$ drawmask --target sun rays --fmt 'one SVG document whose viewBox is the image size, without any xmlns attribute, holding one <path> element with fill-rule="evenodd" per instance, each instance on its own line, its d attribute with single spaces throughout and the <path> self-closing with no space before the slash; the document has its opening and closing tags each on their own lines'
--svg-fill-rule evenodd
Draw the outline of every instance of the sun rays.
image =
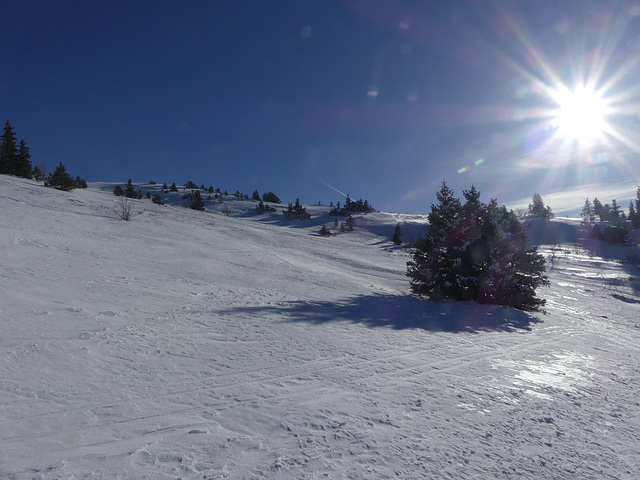
<svg viewBox="0 0 640 480">
<path fill-rule="evenodd" d="M 601 93 L 580 86 L 572 90 L 564 88 L 551 92 L 559 107 L 552 119 L 552 125 L 557 128 L 556 134 L 566 141 L 576 141 L 582 143 L 588 143 L 598 141 L 611 127 L 607 124 L 608 106 L 606 100 L 602 98 Z"/>
<path fill-rule="evenodd" d="M 525 22 L 512 11 L 499 7 L 499 12 L 504 28 L 502 36 L 516 42 L 512 51 L 494 51 L 501 62 L 517 75 L 528 92 L 533 92 L 523 101 L 529 109 L 537 105 L 536 115 L 522 119 L 525 138 L 524 149 L 515 161 L 519 172 L 545 172 L 544 184 L 553 189 L 559 185 L 559 177 L 565 176 L 564 183 L 576 185 L 596 181 L 605 182 L 606 172 L 613 168 L 629 178 L 638 178 L 637 159 L 640 152 L 640 90 L 634 81 L 640 62 L 640 50 L 627 40 L 632 33 L 630 23 L 638 20 L 631 11 L 604 8 L 596 14 L 584 11 L 584 17 L 572 19 L 573 29 L 569 28 L 565 19 L 559 17 L 552 20 L 565 25 L 561 35 L 556 36 L 528 29 Z"/>
</svg>

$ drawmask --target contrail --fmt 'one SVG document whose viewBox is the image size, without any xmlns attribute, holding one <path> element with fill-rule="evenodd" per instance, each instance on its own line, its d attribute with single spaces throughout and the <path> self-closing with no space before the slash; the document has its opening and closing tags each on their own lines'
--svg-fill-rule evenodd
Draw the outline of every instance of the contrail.
<svg viewBox="0 0 640 480">
<path fill-rule="evenodd" d="M 348 195 L 342 192 L 334 187 L 330 185 L 326 182 L 324 180 L 320 179 L 320 181 L 328 187 L 339 193 L 345 197 L 349 196 Z"/>
</svg>

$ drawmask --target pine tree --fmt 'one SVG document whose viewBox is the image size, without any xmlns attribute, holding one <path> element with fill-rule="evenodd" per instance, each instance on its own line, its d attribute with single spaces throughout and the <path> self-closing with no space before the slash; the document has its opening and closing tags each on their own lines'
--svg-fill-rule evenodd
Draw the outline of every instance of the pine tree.
<svg viewBox="0 0 640 480">
<path fill-rule="evenodd" d="M 256 201 L 260 201 L 260 195 L 258 191 L 259 190 L 255 190 L 252 195 L 252 200 Z"/>
<path fill-rule="evenodd" d="M 402 237 L 402 232 L 400 224 L 397 224 L 394 230 L 394 232 L 392 238 L 392 242 L 397 245 L 401 245 L 402 244 L 401 235 Z"/>
<path fill-rule="evenodd" d="M 196 210 L 203 211 L 205 210 L 205 206 L 199 190 L 196 190 L 191 193 L 191 201 L 190 208 Z"/>
<path fill-rule="evenodd" d="M 330 230 L 329 229 L 326 225 L 323 225 L 319 231 L 319 234 L 323 236 L 330 236 L 331 234 Z"/>
<path fill-rule="evenodd" d="M 84 189 L 88 188 L 88 186 L 86 180 L 81 178 L 80 176 L 76 176 L 75 181 L 74 179 L 75 187 L 75 188 Z"/>
<path fill-rule="evenodd" d="M 440 237 L 445 232 L 452 228 L 454 222 L 460 213 L 461 207 L 460 201 L 455 197 L 452 189 L 448 187 L 446 181 L 442 181 L 440 190 L 435 194 L 439 204 L 432 204 L 431 211 L 428 216 L 430 231 L 435 238 Z"/>
<path fill-rule="evenodd" d="M 609 223 L 613 226 L 620 226 L 623 222 L 623 216 L 622 218 L 623 213 L 620 207 L 615 199 L 613 198 L 609 213 Z"/>
<path fill-rule="evenodd" d="M 350 214 L 345 222 L 346 231 L 351 232 L 353 232 L 355 227 L 355 221 L 351 215 Z"/>
<path fill-rule="evenodd" d="M 535 297 L 535 289 L 539 286 L 549 284 L 544 273 L 545 267 L 544 258 L 538 254 L 536 248 L 529 246 L 525 232 L 515 214 L 504 207 L 499 207 L 495 198 L 487 206 L 479 201 L 479 192 L 473 188 L 465 193 L 466 202 L 463 206 L 453 195 L 452 191 L 444 182 L 437 196 L 439 203 L 432 205 L 429 217 L 430 228 L 426 236 L 417 242 L 413 260 L 407 264 L 407 274 L 411 279 L 411 287 L 413 292 L 433 300 L 451 299 L 509 306 L 525 310 L 538 310 L 545 302 Z"/>
<path fill-rule="evenodd" d="M 124 196 L 124 192 L 121 186 L 119 185 L 118 185 L 114 188 L 113 192 L 115 196 Z"/>
<path fill-rule="evenodd" d="M 124 189 L 124 196 L 127 198 L 137 198 L 138 196 L 132 184 L 132 180 L 130 179 L 129 178 Z"/>
<path fill-rule="evenodd" d="M 635 228 L 640 228 L 640 185 L 637 189 L 636 195 L 635 206 L 635 214 L 632 219 L 630 214 L 630 219 L 632 223 L 632 227 Z"/>
<path fill-rule="evenodd" d="M 32 173 L 31 156 L 29 152 L 29 149 L 24 140 L 21 140 L 19 146 L 16 160 L 15 173 L 13 173 L 17 176 L 29 179 L 33 177 Z"/>
<path fill-rule="evenodd" d="M 172 192 L 178 192 L 177 186 L 176 185 L 174 181 L 171 185 L 170 190 Z"/>
<path fill-rule="evenodd" d="M 40 167 L 36 165 L 33 169 L 32 174 L 32 178 L 36 180 L 37 181 L 44 181 L 46 177 L 44 172 Z"/>
<path fill-rule="evenodd" d="M 544 205 L 544 203 L 539 193 L 534 193 L 532 199 L 532 203 L 528 207 L 528 212 L 531 217 L 536 218 L 540 218 L 549 219 L 553 217 L 553 214 L 550 207 Z"/>
<path fill-rule="evenodd" d="M 629 201 L 629 210 L 628 217 L 630 221 L 633 228 L 639 228 L 637 227 L 638 219 L 638 213 L 635 209 L 635 207 L 633 201 Z"/>
<path fill-rule="evenodd" d="M 53 172 L 45 182 L 45 186 L 54 188 L 60 190 L 66 191 L 70 191 L 76 187 L 74 179 L 66 172 L 66 169 L 61 161 Z"/>
<path fill-rule="evenodd" d="M 16 144 L 16 137 L 10 122 L 6 120 L 0 143 L 0 174 L 4 174 L 15 175 L 15 172 L 18 155 L 18 150 Z"/>
<path fill-rule="evenodd" d="M 593 201 L 593 208 L 594 214 L 598 216 L 601 222 L 608 221 L 610 214 L 608 205 L 603 205 L 596 197 Z"/>
<path fill-rule="evenodd" d="M 595 222 L 595 213 L 592 207 L 591 203 L 587 197 L 582 208 L 581 215 L 580 213 L 582 219 L 582 223 L 586 225 L 593 225 Z"/>
<path fill-rule="evenodd" d="M 281 203 L 280 199 L 272 192 L 265 192 L 267 193 L 263 193 L 262 198 L 264 202 L 277 203 Z"/>
<path fill-rule="evenodd" d="M 306 220 L 311 218 L 311 215 L 307 213 L 306 208 L 301 206 L 298 197 L 294 205 L 289 202 L 287 210 L 283 210 L 283 213 L 286 219 L 291 220 L 297 219 L 302 220 Z"/>
</svg>

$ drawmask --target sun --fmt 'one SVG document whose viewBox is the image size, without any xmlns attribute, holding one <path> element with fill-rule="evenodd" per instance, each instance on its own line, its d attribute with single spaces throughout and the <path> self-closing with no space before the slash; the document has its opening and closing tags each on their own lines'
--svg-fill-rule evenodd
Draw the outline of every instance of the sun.
<svg viewBox="0 0 640 480">
<path fill-rule="evenodd" d="M 552 125 L 557 128 L 557 135 L 568 141 L 575 141 L 581 143 L 590 143 L 600 139 L 608 129 L 606 118 L 608 112 L 607 103 L 599 92 L 583 87 L 578 87 L 573 90 L 563 87 L 550 93 L 559 107 L 554 112 Z"/>
</svg>

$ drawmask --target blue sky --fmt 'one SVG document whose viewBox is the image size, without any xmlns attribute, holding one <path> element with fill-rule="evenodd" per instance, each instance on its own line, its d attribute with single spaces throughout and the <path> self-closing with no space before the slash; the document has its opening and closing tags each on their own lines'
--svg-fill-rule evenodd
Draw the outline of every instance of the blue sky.
<svg viewBox="0 0 640 480">
<path fill-rule="evenodd" d="M 142 1 L 129 2 L 5 0 L 0 25 L 0 119 L 11 121 L 19 138 L 27 140 L 35 163 L 52 168 L 61 160 L 70 173 L 92 181 L 193 182 L 245 193 L 273 191 L 287 202 L 299 197 L 304 204 L 342 200 L 336 190 L 369 200 L 375 207 L 386 211 L 426 213 L 443 178 L 458 192 L 474 183 L 487 201 L 492 197 L 515 208 L 537 191 L 556 212 L 580 208 L 586 195 L 626 205 L 640 183 L 639 153 L 640 1 L 504 1 L 316 0 Z M 607 102 L 607 129 L 587 141 L 567 138 L 553 118 L 559 106 L 552 93 L 563 86 L 570 91 L 586 84 Z"/>
</svg>

